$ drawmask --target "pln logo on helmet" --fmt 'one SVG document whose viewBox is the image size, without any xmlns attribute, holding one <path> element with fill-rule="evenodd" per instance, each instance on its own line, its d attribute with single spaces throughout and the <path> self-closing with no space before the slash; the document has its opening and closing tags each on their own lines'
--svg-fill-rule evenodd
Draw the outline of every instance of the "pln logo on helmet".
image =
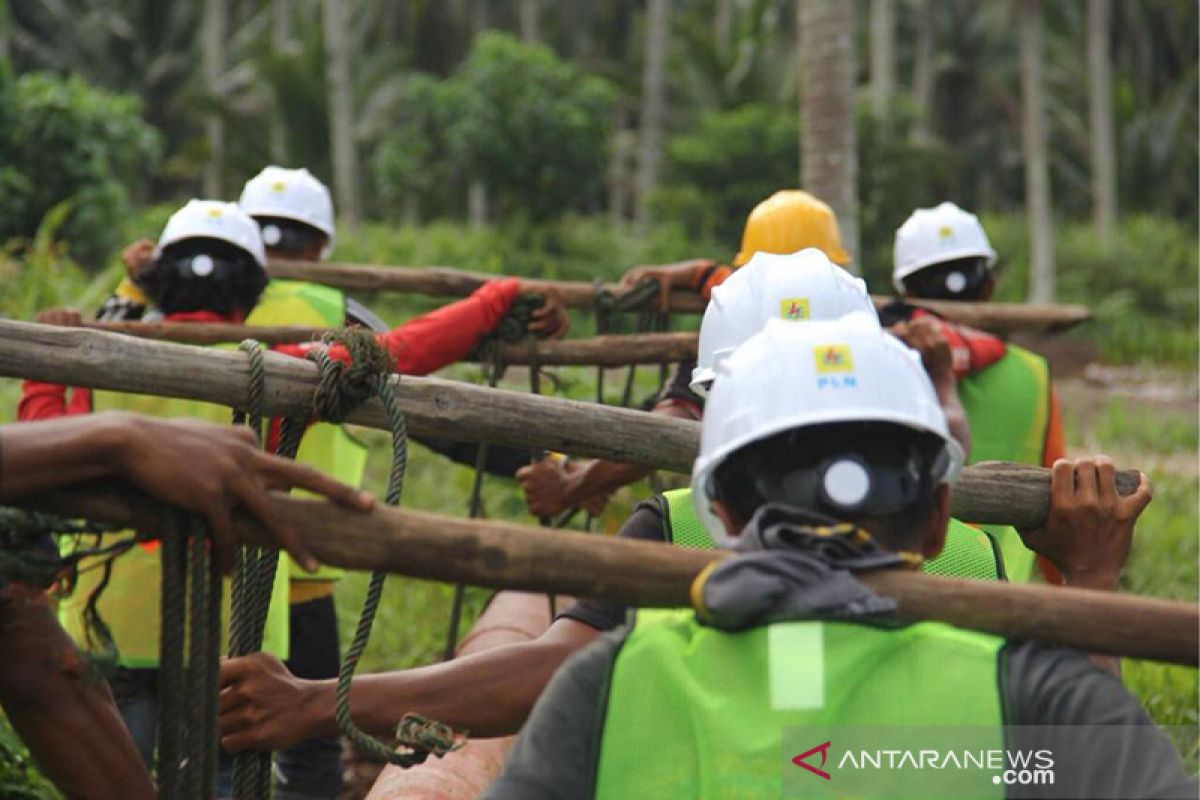
<svg viewBox="0 0 1200 800">
<path fill-rule="evenodd" d="M 809 298 L 787 298 L 780 301 L 780 317 L 785 320 L 790 321 L 805 321 L 811 319 Z"/>
<path fill-rule="evenodd" d="M 857 386 L 851 350 L 848 344 L 829 344 L 813 347 L 813 353 L 818 389 L 836 388 L 851 388 Z"/>
</svg>

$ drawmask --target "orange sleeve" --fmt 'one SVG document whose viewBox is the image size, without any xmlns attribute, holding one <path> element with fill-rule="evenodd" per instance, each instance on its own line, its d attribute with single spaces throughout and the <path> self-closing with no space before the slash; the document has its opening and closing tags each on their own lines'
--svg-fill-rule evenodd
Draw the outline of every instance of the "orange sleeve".
<svg viewBox="0 0 1200 800">
<path fill-rule="evenodd" d="M 1056 392 L 1051 386 L 1047 425 L 1042 462 L 1043 466 L 1050 467 L 1059 459 L 1066 457 L 1065 435 L 1063 430 L 1060 405 Z"/>
</svg>

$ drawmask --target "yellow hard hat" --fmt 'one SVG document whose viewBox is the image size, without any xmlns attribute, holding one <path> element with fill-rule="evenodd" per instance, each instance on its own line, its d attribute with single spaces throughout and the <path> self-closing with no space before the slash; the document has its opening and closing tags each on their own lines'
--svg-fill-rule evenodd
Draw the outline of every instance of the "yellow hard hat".
<svg viewBox="0 0 1200 800">
<path fill-rule="evenodd" d="M 842 245 L 837 220 L 830 206 L 805 191 L 797 190 L 778 191 L 755 207 L 748 217 L 743 233 L 741 249 L 734 259 L 734 267 L 742 266 L 757 252 L 785 255 L 810 247 L 820 248 L 834 263 L 845 266 L 851 260 Z"/>
</svg>

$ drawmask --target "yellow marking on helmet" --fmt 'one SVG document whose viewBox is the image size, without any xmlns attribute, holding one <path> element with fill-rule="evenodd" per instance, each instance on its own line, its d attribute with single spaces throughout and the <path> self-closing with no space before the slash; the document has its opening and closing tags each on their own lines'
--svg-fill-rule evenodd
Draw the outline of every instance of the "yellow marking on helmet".
<svg viewBox="0 0 1200 800">
<path fill-rule="evenodd" d="M 273 192 L 279 193 L 284 192 L 287 187 L 287 183 L 284 181 L 276 181 L 271 184 L 271 188 Z"/>
<path fill-rule="evenodd" d="M 953 229 L 948 225 L 939 227 L 938 234 L 941 239 L 948 239 L 953 237 Z"/>
<path fill-rule="evenodd" d="M 850 347 L 845 344 L 816 345 L 813 349 L 814 362 L 818 374 L 839 373 L 848 373 L 853 371 L 853 362 Z"/>
<path fill-rule="evenodd" d="M 808 298 L 787 298 L 780 301 L 780 315 L 782 319 L 789 321 L 804 321 L 811 319 L 810 306 Z"/>
<path fill-rule="evenodd" d="M 223 215 L 223 211 L 221 208 L 213 206 L 208 209 L 208 216 L 215 219 L 220 219 Z"/>
</svg>

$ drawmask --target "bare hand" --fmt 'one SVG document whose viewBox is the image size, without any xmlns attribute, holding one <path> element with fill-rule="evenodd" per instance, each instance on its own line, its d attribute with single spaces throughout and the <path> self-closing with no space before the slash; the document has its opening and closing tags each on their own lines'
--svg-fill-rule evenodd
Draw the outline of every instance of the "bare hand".
<svg viewBox="0 0 1200 800">
<path fill-rule="evenodd" d="M 127 246 L 122 250 L 121 259 L 130 278 L 136 280 L 143 270 L 152 263 L 155 243 L 148 239 L 140 239 Z"/>
<path fill-rule="evenodd" d="M 537 290 L 543 299 L 543 304 L 532 312 L 528 330 L 540 338 L 547 339 L 558 339 L 565 335 L 570 327 L 570 319 L 566 311 L 565 302 L 557 289 L 551 288 Z"/>
<path fill-rule="evenodd" d="M 267 751 L 284 749 L 310 737 L 301 718 L 308 701 L 316 693 L 318 684 L 296 678 L 274 655 L 261 652 L 223 660 L 220 667 L 219 722 L 220 743 L 226 751 L 258 750 Z"/>
<path fill-rule="evenodd" d="M 923 364 L 934 385 L 955 381 L 952 353 L 949 343 L 943 334 L 939 322 L 931 316 L 922 316 L 903 322 L 898 323 L 890 329 L 891 333 L 921 354 Z"/>
<path fill-rule="evenodd" d="M 560 463 L 549 457 L 519 469 L 514 476 L 522 485 L 530 513 L 537 517 L 551 517 L 559 515 L 568 507 L 569 476 Z"/>
<path fill-rule="evenodd" d="M 635 267 L 626 272 L 620 280 L 620 285 L 628 289 L 633 289 L 648 279 L 656 281 L 659 286 L 659 311 L 666 313 L 670 308 L 670 297 L 672 289 L 681 288 L 689 288 L 698 268 L 707 268 L 713 265 L 712 260 L 699 259 L 674 264 L 642 266 Z"/>
<path fill-rule="evenodd" d="M 61 308 L 63 309 L 48 309 L 40 312 L 34 317 L 36 323 L 69 327 L 77 327 L 81 325 L 82 319 L 80 312 L 73 309 Z"/>
<path fill-rule="evenodd" d="M 299 539 L 291 523 L 284 519 L 272 505 L 269 492 L 296 487 L 321 495 L 343 507 L 364 512 L 373 509 L 374 499 L 368 494 L 341 483 L 315 469 L 261 452 L 250 429 L 216 425 L 191 419 L 166 420 L 129 415 L 123 419 L 122 445 L 116 453 L 118 474 L 161 501 L 204 516 L 212 533 L 222 571 L 231 572 L 238 540 L 232 521 L 233 508 L 242 508 L 272 533 L 279 548 L 288 551 L 300 565 L 312 572 L 319 564 Z"/>
<path fill-rule="evenodd" d="M 1067 584 L 1087 588 L 1116 590 L 1119 574 L 1128 557 L 1136 520 L 1152 499 L 1152 488 L 1146 476 L 1141 474 L 1138 488 L 1129 496 L 1120 496 L 1116 489 L 1114 464 L 1109 458 L 1100 456 L 1075 460 L 1059 459 L 1052 468 L 1051 509 L 1044 525 L 1038 529 L 1019 532 L 1030 549 L 1047 558 L 1064 574 Z"/>
</svg>

